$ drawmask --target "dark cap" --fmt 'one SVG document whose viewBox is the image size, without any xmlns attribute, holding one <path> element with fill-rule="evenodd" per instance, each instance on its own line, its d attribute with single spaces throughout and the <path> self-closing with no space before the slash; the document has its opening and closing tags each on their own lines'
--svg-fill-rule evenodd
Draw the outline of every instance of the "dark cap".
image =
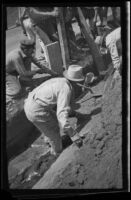
<svg viewBox="0 0 131 200">
<path fill-rule="evenodd" d="M 20 43 L 20 47 L 23 48 L 27 49 L 30 48 L 34 48 L 35 44 L 35 42 L 26 38 L 22 39 L 21 39 Z"/>
</svg>

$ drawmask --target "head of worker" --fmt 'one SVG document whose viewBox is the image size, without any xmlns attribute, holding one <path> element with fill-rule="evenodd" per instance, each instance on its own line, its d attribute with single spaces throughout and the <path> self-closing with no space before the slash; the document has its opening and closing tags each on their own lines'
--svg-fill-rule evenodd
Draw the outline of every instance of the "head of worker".
<svg viewBox="0 0 131 200">
<path fill-rule="evenodd" d="M 21 40 L 20 43 L 20 48 L 25 55 L 29 57 L 33 56 L 35 51 L 35 42 L 26 38 L 25 38 Z"/>
<path fill-rule="evenodd" d="M 82 90 L 81 86 L 77 83 L 79 83 L 83 84 L 84 82 L 85 77 L 83 75 L 83 68 L 79 65 L 70 65 L 67 70 L 64 71 L 63 74 L 66 79 L 70 82 L 74 90 L 75 95 L 75 99 L 76 98 L 81 94 Z"/>
</svg>

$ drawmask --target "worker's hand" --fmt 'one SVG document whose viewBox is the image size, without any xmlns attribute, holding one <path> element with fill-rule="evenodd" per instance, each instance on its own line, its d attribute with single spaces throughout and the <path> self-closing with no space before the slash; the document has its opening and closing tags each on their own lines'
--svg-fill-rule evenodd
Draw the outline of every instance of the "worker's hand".
<svg viewBox="0 0 131 200">
<path fill-rule="evenodd" d="M 78 146 L 80 149 L 81 145 L 82 147 L 83 141 L 77 132 L 75 135 L 71 137 L 72 142 Z"/>
<path fill-rule="evenodd" d="M 112 81 L 111 82 L 110 88 L 113 89 L 115 85 L 118 80 L 118 78 L 119 80 L 121 76 L 120 75 L 119 70 L 115 70 Z"/>
<path fill-rule="evenodd" d="M 73 143 L 77 144 L 75 145 L 80 148 L 83 144 L 83 140 L 80 138 Z"/>
</svg>

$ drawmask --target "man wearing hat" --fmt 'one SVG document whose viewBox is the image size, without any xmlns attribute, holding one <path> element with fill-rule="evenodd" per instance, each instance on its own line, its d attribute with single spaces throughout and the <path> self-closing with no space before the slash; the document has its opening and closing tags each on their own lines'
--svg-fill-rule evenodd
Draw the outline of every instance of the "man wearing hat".
<svg viewBox="0 0 131 200">
<path fill-rule="evenodd" d="M 20 81 L 24 81 L 23 80 L 27 82 L 27 85 L 33 82 L 32 79 L 33 75 L 34 75 L 37 73 L 47 73 L 53 75 L 51 76 L 56 76 L 56 73 L 52 71 L 47 68 L 41 63 L 39 62 L 37 58 L 34 57 L 35 43 L 32 41 L 28 39 L 22 39 L 20 42 L 20 48 L 14 50 L 9 53 L 6 57 L 6 94 L 11 96 L 15 96 L 21 92 L 21 86 Z M 33 63 L 40 69 L 35 70 L 31 70 L 31 63 Z"/>
<path fill-rule="evenodd" d="M 103 36 L 97 36 L 95 42 L 100 48 L 103 47 L 107 48 L 109 50 L 111 57 L 114 68 L 115 69 L 114 78 L 116 78 L 120 76 L 121 57 L 122 50 L 121 37 L 121 27 L 120 27 L 107 34 L 106 34 Z"/>
<path fill-rule="evenodd" d="M 80 137 L 70 125 L 69 120 L 68 121 L 69 114 L 72 108 L 72 104 L 74 100 L 74 96 L 77 89 L 77 84 L 78 82 L 82 82 L 84 81 L 84 77 L 82 73 L 82 67 L 78 65 L 70 65 L 68 69 L 63 73 L 64 77 L 54 78 L 51 79 L 46 81 L 32 91 L 29 95 L 25 102 L 24 109 L 27 117 L 29 121 L 31 121 L 40 131 L 42 133 L 47 137 L 51 146 L 51 150 L 55 155 L 59 154 L 63 150 L 62 143 L 62 136 L 68 135 L 71 139 L 72 141 L 76 141 L 79 146 L 82 142 L 82 141 Z M 56 112 L 55 113 L 54 108 L 56 108 Z"/>
</svg>

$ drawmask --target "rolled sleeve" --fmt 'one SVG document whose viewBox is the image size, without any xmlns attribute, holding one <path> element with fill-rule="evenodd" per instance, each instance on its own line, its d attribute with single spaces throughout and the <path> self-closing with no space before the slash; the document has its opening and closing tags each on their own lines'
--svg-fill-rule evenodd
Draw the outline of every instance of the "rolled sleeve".
<svg viewBox="0 0 131 200">
<path fill-rule="evenodd" d="M 73 136 L 73 132 L 74 133 L 72 126 L 71 128 L 68 118 L 70 109 L 71 93 L 72 94 L 71 90 L 68 85 L 65 85 L 60 92 L 57 100 L 57 118 L 59 122 L 59 125 L 63 132 L 64 133 L 68 134 L 69 136 Z"/>
<path fill-rule="evenodd" d="M 33 63 L 39 68 L 43 70 L 43 72 L 51 75 L 56 75 L 55 72 L 54 72 L 46 67 L 46 66 L 39 61 L 36 57 L 32 57 L 31 60 L 32 64 Z"/>
<path fill-rule="evenodd" d="M 117 47 L 115 39 L 113 39 L 109 34 L 106 38 L 106 45 L 110 52 L 110 53 L 112 60 L 113 65 L 115 69 L 119 69 L 120 67 L 120 57 L 119 56 Z"/>
</svg>

